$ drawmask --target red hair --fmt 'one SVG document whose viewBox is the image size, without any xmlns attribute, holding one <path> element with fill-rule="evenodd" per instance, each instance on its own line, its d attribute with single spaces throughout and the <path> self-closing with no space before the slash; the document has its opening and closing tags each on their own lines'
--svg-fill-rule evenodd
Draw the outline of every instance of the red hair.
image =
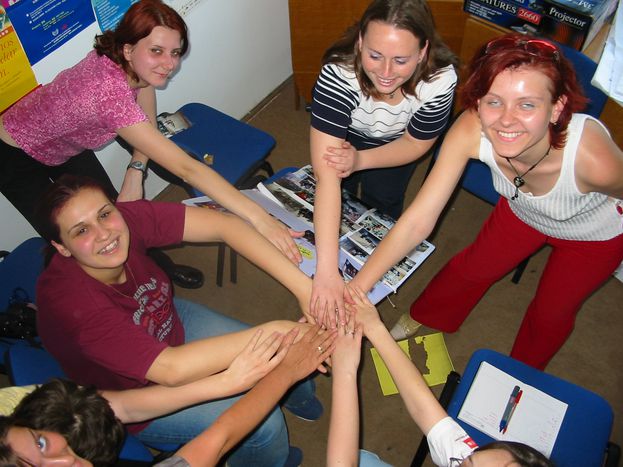
<svg viewBox="0 0 623 467">
<path fill-rule="evenodd" d="M 575 71 L 572 64 L 565 58 L 560 50 L 554 43 L 540 39 L 529 38 L 519 34 L 508 34 L 483 45 L 475 54 L 468 67 L 469 77 L 462 88 L 461 98 L 464 109 L 477 110 L 479 100 L 488 93 L 494 79 L 503 71 L 523 67 L 534 69 L 546 75 L 550 81 L 550 90 L 552 97 L 552 104 L 556 102 L 561 98 L 566 98 L 562 111 L 556 123 L 550 124 L 549 129 L 551 146 L 557 149 L 564 147 L 566 140 L 566 131 L 572 115 L 584 109 L 588 101 L 584 95 L 581 87 L 577 80 Z M 507 47 L 490 47 L 498 43 L 508 44 L 515 44 Z M 527 44 L 536 45 L 528 48 Z"/>
<path fill-rule="evenodd" d="M 132 79 L 138 79 L 123 54 L 123 48 L 125 44 L 133 45 L 150 34 L 156 26 L 161 26 L 178 31 L 181 39 L 181 48 L 180 55 L 183 56 L 188 51 L 188 36 L 187 27 L 181 16 L 172 8 L 159 0 L 141 0 L 130 7 L 114 30 L 109 30 L 100 35 L 96 36 L 94 47 L 99 55 L 105 55 L 120 66 Z"/>
</svg>

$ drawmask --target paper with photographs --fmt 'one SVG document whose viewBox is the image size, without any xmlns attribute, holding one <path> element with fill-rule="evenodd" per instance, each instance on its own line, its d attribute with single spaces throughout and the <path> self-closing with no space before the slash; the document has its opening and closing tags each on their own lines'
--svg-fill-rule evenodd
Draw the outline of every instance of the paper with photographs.
<svg viewBox="0 0 623 467">
<path fill-rule="evenodd" d="M 295 239 L 303 257 L 300 267 L 308 276 L 313 277 L 316 267 L 316 255 L 313 222 L 313 207 L 316 184 L 311 166 L 305 166 L 299 170 L 289 173 L 269 184 L 258 183 L 257 189 L 243 191 L 243 193 L 263 207 L 272 215 L 294 230 L 305 231 L 304 237 Z M 395 220 L 375 209 L 371 209 L 347 191 L 342 192 L 342 217 L 339 242 L 340 246 L 339 269 L 345 280 L 350 280 L 356 275 L 372 252 L 394 224 Z M 371 301 L 376 304 L 391 292 L 396 292 L 397 288 L 410 276 L 435 249 L 434 245 L 425 240 L 413 250 L 410 254 L 389 270 L 368 294 Z M 187 205 L 195 205 L 214 208 L 215 203 L 205 196 L 184 201 Z"/>
</svg>

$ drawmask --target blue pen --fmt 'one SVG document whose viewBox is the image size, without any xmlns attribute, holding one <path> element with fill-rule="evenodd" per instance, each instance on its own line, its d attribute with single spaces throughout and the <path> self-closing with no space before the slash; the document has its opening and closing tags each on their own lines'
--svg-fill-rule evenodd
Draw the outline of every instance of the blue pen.
<svg viewBox="0 0 623 467">
<path fill-rule="evenodd" d="M 510 396 L 500 422 L 499 427 L 499 431 L 502 432 L 506 429 L 511 413 L 515 404 L 516 398 L 520 391 L 520 387 L 516 385 L 513 390 Z"/>
</svg>

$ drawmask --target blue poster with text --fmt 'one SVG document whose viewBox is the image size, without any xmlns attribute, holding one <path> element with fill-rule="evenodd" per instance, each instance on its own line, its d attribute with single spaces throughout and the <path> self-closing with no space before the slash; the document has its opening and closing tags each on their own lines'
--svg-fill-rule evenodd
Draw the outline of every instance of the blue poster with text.
<svg viewBox="0 0 623 467">
<path fill-rule="evenodd" d="M 89 1 L 81 0 L 21 0 L 7 8 L 7 13 L 15 29 L 30 62 L 33 65 L 66 42 L 95 21 L 93 10 Z"/>
</svg>

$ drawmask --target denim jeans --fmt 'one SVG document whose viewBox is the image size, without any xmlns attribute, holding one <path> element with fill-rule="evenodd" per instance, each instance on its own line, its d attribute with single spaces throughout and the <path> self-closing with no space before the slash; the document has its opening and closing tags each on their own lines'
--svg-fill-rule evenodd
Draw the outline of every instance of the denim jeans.
<svg viewBox="0 0 623 467">
<path fill-rule="evenodd" d="M 383 461 L 375 454 L 366 450 L 360 449 L 359 463 L 359 467 L 392 467 L 391 465 Z"/>
<path fill-rule="evenodd" d="M 140 440 L 149 443 L 185 443 L 197 436 L 215 421 L 218 416 L 237 401 L 242 396 L 236 396 L 208 402 L 181 410 L 173 414 L 156 419 L 137 435 Z M 227 461 L 230 467 L 247 466 L 282 466 L 288 457 L 289 445 L 287 431 L 284 418 L 279 407 L 276 407 L 258 427 L 246 437 L 231 454 Z M 249 328 L 249 325 L 215 312 L 199 304 L 176 298 L 174 302 L 180 319 L 184 326 L 186 342 L 238 331 Z M 307 381 L 297 385 L 290 393 L 285 402 L 296 404 L 305 402 L 314 395 L 314 385 Z"/>
</svg>

